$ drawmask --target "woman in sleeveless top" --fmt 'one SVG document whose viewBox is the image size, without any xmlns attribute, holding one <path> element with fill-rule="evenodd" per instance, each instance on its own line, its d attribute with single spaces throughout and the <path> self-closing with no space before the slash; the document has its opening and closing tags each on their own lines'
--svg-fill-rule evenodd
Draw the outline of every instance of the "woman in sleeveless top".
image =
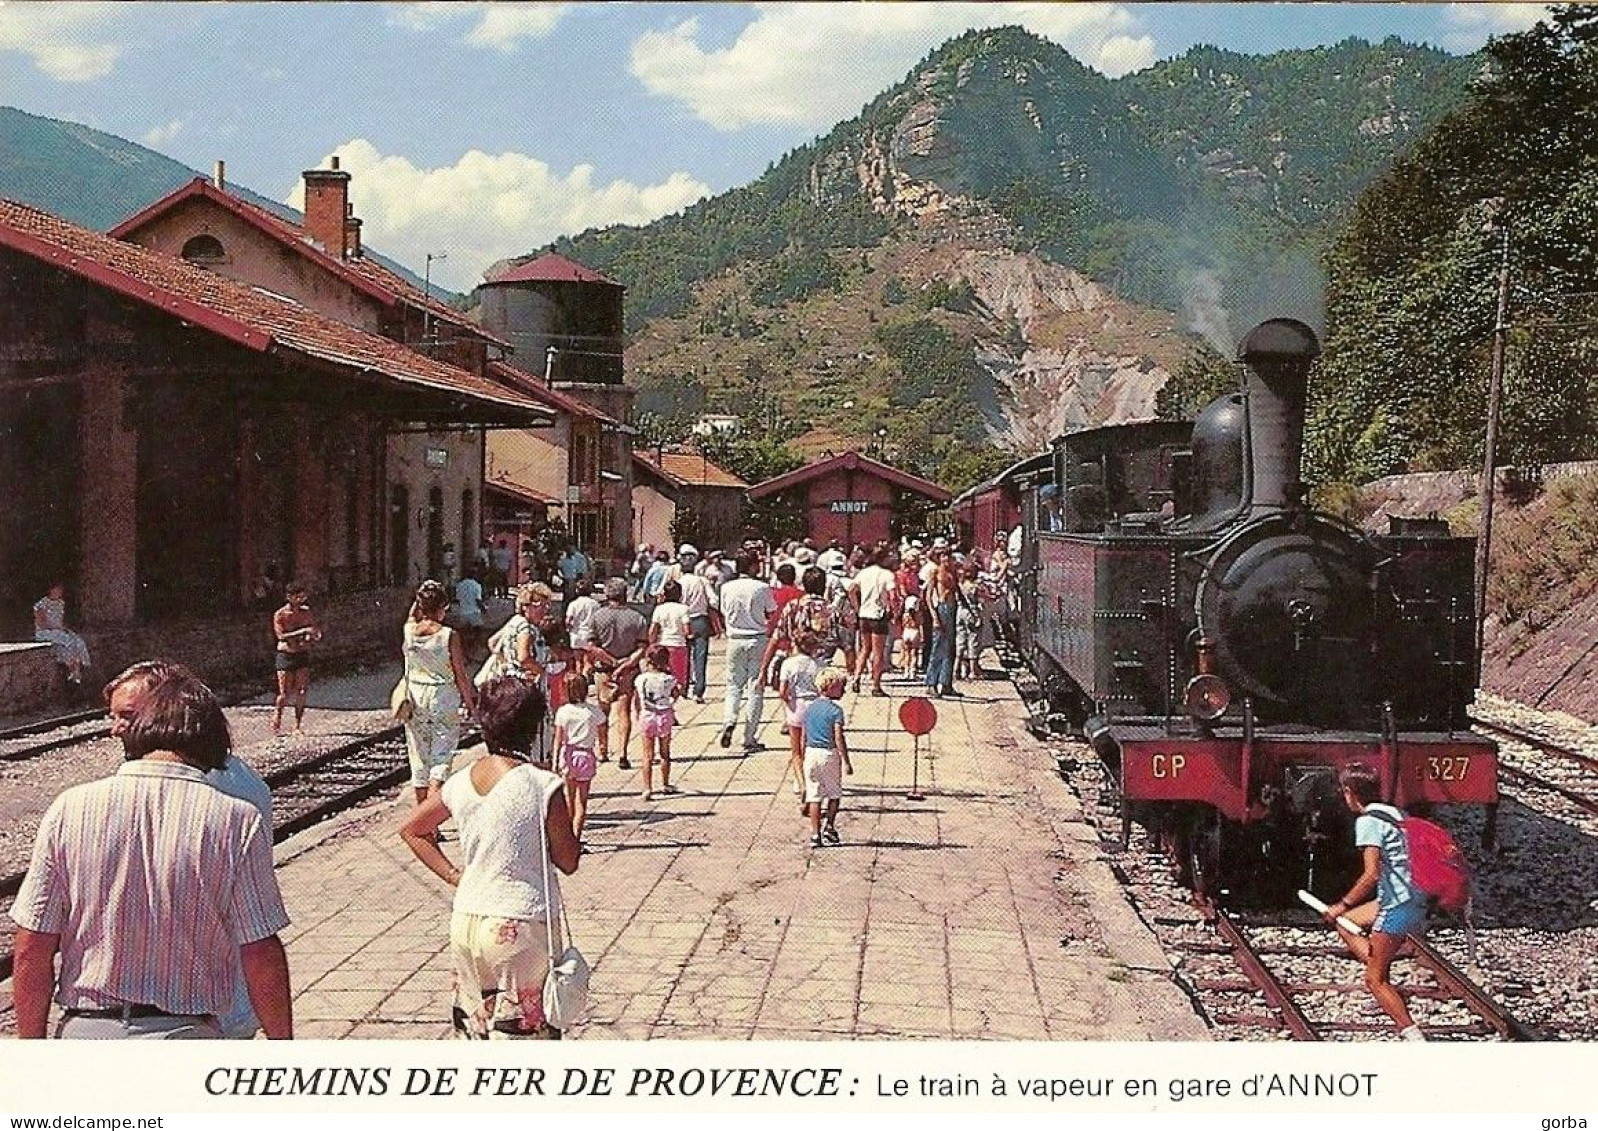
<svg viewBox="0 0 1598 1131">
<path fill-rule="evenodd" d="M 528 763 L 531 744 L 544 722 L 547 703 L 533 684 L 509 677 L 490 681 L 481 691 L 479 717 L 487 750 L 470 768 L 449 778 L 441 792 L 414 810 L 401 827 L 401 836 L 423 864 L 455 889 L 450 928 L 450 953 L 455 979 L 454 1026 L 463 1038 L 558 1038 L 560 1033 L 545 1022 L 542 995 L 552 947 L 560 948 L 560 890 L 550 865 L 569 875 L 578 867 L 579 850 L 563 791 L 563 779 Z M 459 829 L 463 864 L 456 868 L 438 847 L 437 828 L 452 817 Z"/>
<path fill-rule="evenodd" d="M 405 725 L 412 784 L 419 804 L 441 787 L 460 739 L 461 708 L 475 712 L 476 692 L 465 669 L 462 647 L 457 635 L 442 623 L 450 603 L 447 592 L 439 582 L 428 580 L 419 587 L 404 632 L 405 680 L 413 710 Z"/>
</svg>

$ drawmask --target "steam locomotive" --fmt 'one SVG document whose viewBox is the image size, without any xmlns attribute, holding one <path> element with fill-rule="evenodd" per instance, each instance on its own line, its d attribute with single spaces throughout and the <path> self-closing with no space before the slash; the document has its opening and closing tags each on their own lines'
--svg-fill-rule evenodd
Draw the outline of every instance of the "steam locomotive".
<svg viewBox="0 0 1598 1131">
<path fill-rule="evenodd" d="M 1321 350 L 1312 329 L 1298 321 L 1277 318 L 1255 327 L 1240 343 L 1241 389 L 1210 402 L 1192 422 L 1147 422 L 1091 429 L 1059 438 L 1048 466 L 1019 482 L 1023 532 L 1017 615 L 1018 642 L 1045 687 L 1055 717 L 1083 732 L 1120 783 L 1124 838 L 1133 819 L 1145 824 L 1176 860 L 1184 882 L 1208 894 L 1275 903 L 1299 886 L 1328 889 L 1358 865 L 1336 775 L 1349 761 L 1363 761 L 1381 774 L 1386 798 L 1410 810 L 1442 803 L 1488 806 L 1489 829 L 1497 800 L 1497 747 L 1469 731 L 1466 713 L 1479 675 L 1474 647 L 1473 544 L 1436 519 L 1394 519 L 1386 536 L 1369 536 L 1308 504 L 1300 468 L 1309 369 Z"/>
</svg>

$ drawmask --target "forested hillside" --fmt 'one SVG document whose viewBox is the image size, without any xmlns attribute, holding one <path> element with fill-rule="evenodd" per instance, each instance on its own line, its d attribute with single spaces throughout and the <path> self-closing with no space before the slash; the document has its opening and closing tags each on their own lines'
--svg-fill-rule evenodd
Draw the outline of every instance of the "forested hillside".
<svg viewBox="0 0 1598 1131">
<path fill-rule="evenodd" d="M 1391 472 L 1470 466 L 1479 462 L 1504 233 L 1507 229 L 1511 286 L 1501 463 L 1527 463 L 1598 456 L 1598 303 L 1598 236 L 1598 6 L 1556 8 L 1550 20 L 1529 32 L 1496 40 L 1487 50 L 1494 64 L 1468 99 L 1362 194 L 1347 227 L 1328 256 L 1327 351 L 1317 382 L 1310 431 L 1311 474 L 1322 480 L 1360 481 Z"/>
</svg>

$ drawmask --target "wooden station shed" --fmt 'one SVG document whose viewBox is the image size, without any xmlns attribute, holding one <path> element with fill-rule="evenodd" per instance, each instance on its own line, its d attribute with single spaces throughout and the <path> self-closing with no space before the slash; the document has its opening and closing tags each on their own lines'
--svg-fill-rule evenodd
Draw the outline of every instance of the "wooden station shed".
<svg viewBox="0 0 1598 1131">
<path fill-rule="evenodd" d="M 866 545 L 914 532 L 902 529 L 907 497 L 942 506 L 952 501 L 952 494 L 934 482 L 901 470 L 857 452 L 847 452 L 806 465 L 753 486 L 748 493 L 752 501 L 782 494 L 792 498 L 805 515 L 807 536 L 820 546 L 837 539 L 843 546 Z"/>
</svg>

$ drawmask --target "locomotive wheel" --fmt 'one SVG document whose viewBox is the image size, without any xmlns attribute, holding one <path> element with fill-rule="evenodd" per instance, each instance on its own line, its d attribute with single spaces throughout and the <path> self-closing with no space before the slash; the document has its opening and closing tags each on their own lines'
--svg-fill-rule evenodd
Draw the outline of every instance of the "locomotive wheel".
<svg viewBox="0 0 1598 1131">
<path fill-rule="evenodd" d="M 1160 821 L 1155 838 L 1160 851 L 1169 867 L 1172 880 L 1179 885 L 1192 887 L 1187 862 L 1187 834 L 1184 824 L 1166 817 Z"/>
</svg>

